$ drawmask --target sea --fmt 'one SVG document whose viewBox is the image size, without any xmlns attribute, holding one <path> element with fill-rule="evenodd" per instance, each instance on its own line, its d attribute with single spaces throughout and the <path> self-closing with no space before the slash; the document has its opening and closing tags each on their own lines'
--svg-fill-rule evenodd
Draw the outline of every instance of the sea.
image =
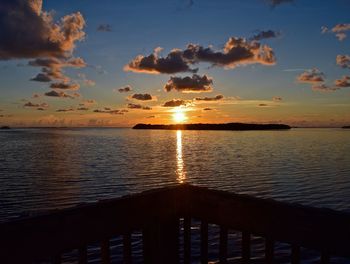
<svg viewBox="0 0 350 264">
<path fill-rule="evenodd" d="M 185 183 L 276 200 L 350 212 L 350 130 L 338 128 L 294 128 L 290 130 L 268 131 L 208 131 L 134 130 L 130 128 L 21 128 L 21 129 L 0 130 L 0 223 L 23 216 L 32 215 L 50 210 L 70 207 L 84 203 L 90 203 L 105 199 L 118 197 L 151 189 Z M 287 263 L 286 249 L 283 245 L 276 249 L 276 256 L 280 255 L 281 263 Z M 214 225 L 209 243 L 215 246 L 217 237 Z M 311 253 L 304 263 L 317 263 L 316 257 Z M 263 253 L 259 251 L 259 241 L 257 237 L 256 259 Z M 193 263 L 199 263 L 198 252 L 194 251 Z M 136 255 L 140 254 L 139 244 L 135 235 Z M 215 264 L 216 259 L 215 253 L 210 252 L 209 257 Z M 350 263 L 350 261 L 336 259 L 334 263 Z M 234 240 L 240 238 L 234 232 L 230 237 Z M 194 231 L 199 226 L 194 222 Z M 232 252 L 232 259 L 236 258 Z"/>
</svg>

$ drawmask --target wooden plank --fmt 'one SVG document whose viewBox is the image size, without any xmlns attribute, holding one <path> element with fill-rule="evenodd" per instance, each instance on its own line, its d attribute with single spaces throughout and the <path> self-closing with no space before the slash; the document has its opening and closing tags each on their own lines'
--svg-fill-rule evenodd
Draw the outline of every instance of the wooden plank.
<svg viewBox="0 0 350 264">
<path fill-rule="evenodd" d="M 78 263 L 81 264 L 86 264 L 87 262 L 87 246 L 81 246 L 78 250 Z"/>
<path fill-rule="evenodd" d="M 338 212 L 328 209 L 315 208 L 275 201 L 271 199 L 267 199 L 255 198 L 250 196 L 228 193 L 223 191 L 209 190 L 201 187 L 191 186 L 189 202 L 191 216 L 195 218 L 202 219 L 214 224 L 227 226 L 229 229 L 240 230 L 246 230 L 259 236 L 266 237 L 272 237 L 277 241 L 298 245 L 319 251 L 327 249 L 329 254 L 339 256 L 350 257 L 350 251 L 348 247 L 350 243 L 350 213 Z"/>
<path fill-rule="evenodd" d="M 187 216 L 188 217 L 184 217 L 183 227 L 184 229 L 184 264 L 189 264 L 191 261 L 191 218 Z"/>
<path fill-rule="evenodd" d="M 227 253 L 228 235 L 228 230 L 226 227 L 222 226 L 220 226 L 220 235 L 219 252 L 219 257 L 220 263 L 227 263 Z"/>
<path fill-rule="evenodd" d="M 110 256 L 110 243 L 109 239 L 103 239 L 101 243 L 101 263 L 104 264 L 110 264 L 111 261 Z"/>
<path fill-rule="evenodd" d="M 201 221 L 200 234 L 200 241 L 201 239 L 200 248 L 200 259 L 202 264 L 207 264 L 208 262 L 208 222 L 207 222 L 204 220 Z"/>
<path fill-rule="evenodd" d="M 131 237 L 131 233 L 128 232 L 123 235 L 123 263 L 126 264 L 131 264 L 132 262 L 132 252 Z"/>
<path fill-rule="evenodd" d="M 167 218 L 160 217 L 155 219 L 151 222 L 146 224 L 143 229 L 143 249 L 144 263 L 149 264 L 161 264 L 165 263 L 170 264 L 179 264 L 179 220 L 173 217 Z"/>
<path fill-rule="evenodd" d="M 322 251 L 321 254 L 321 264 L 329 264 L 330 262 L 330 257 L 327 251 Z"/>
<path fill-rule="evenodd" d="M 291 247 L 291 264 L 300 264 L 300 246 L 293 244 Z"/>
<path fill-rule="evenodd" d="M 249 232 L 243 231 L 242 234 L 242 257 L 243 263 L 249 263 L 250 261 L 250 257 L 251 239 L 251 234 Z"/>
<path fill-rule="evenodd" d="M 274 241 L 272 239 L 268 238 L 266 238 L 265 241 L 265 260 L 267 264 L 272 264 L 274 259 Z"/>
</svg>

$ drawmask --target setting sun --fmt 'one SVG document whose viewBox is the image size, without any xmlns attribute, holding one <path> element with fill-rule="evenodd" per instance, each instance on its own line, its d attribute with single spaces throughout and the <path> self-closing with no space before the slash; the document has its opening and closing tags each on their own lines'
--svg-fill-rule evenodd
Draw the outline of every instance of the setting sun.
<svg viewBox="0 0 350 264">
<path fill-rule="evenodd" d="M 184 113 L 182 109 L 176 109 L 176 110 L 173 114 L 173 120 L 178 123 L 184 122 L 187 118 L 186 114 Z"/>
</svg>

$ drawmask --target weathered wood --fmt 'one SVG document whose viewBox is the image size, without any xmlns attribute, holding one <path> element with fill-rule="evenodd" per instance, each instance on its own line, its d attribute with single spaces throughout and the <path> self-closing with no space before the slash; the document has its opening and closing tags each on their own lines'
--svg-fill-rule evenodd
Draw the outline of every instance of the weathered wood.
<svg viewBox="0 0 350 264">
<path fill-rule="evenodd" d="M 185 217 L 184 218 L 183 226 L 184 236 L 184 264 L 189 264 L 191 261 L 191 218 L 187 216 Z"/>
<path fill-rule="evenodd" d="M 265 262 L 268 264 L 272 264 L 274 259 L 274 241 L 272 239 L 266 238 L 265 241 Z"/>
<path fill-rule="evenodd" d="M 248 232 L 247 231 L 243 231 L 242 234 L 242 257 L 243 263 L 249 263 L 250 259 L 251 240 L 251 234 Z"/>
<path fill-rule="evenodd" d="M 219 257 L 220 263 L 227 263 L 227 251 L 228 233 L 228 229 L 225 227 L 224 226 L 220 226 L 220 235 L 219 252 Z"/>
<path fill-rule="evenodd" d="M 320 251 L 327 249 L 330 255 L 350 257 L 350 251 L 348 247 L 350 243 L 350 214 L 327 209 L 321 209 L 275 201 L 271 199 L 266 199 L 256 198 L 245 195 L 241 195 L 191 186 L 188 187 L 191 188 L 189 201 L 191 210 L 190 213 L 193 218 L 204 219 L 210 223 L 227 226 L 228 228 L 236 230 L 248 230 L 253 234 L 264 237 L 270 237 L 276 241 L 299 245 L 303 247 Z"/>
<path fill-rule="evenodd" d="M 126 264 L 131 264 L 132 262 L 132 251 L 131 238 L 131 234 L 128 232 L 123 235 L 123 263 Z"/>
<path fill-rule="evenodd" d="M 103 239 L 101 243 L 101 263 L 104 264 L 110 264 L 110 243 L 109 239 Z"/>
<path fill-rule="evenodd" d="M 161 218 L 156 218 L 151 222 L 144 226 L 143 231 L 143 249 L 144 263 L 149 264 L 161 264 L 165 263 L 174 264 L 179 264 L 179 220 L 173 217 L 171 218 Z"/>
<path fill-rule="evenodd" d="M 201 242 L 200 251 L 200 259 L 202 264 L 207 264 L 208 262 L 208 222 L 207 222 L 204 220 L 201 221 L 200 232 L 200 238 Z"/>
<path fill-rule="evenodd" d="M 329 264 L 330 262 L 330 257 L 327 251 L 322 251 L 321 254 L 321 264 Z"/>
<path fill-rule="evenodd" d="M 292 256 L 293 263 L 300 263 L 299 246 L 320 251 L 326 251 L 328 256 L 341 256 L 350 258 L 350 214 L 327 209 L 320 209 L 257 198 L 192 186 L 185 184 L 181 185 L 124 197 L 52 212 L 38 216 L 25 218 L 0 224 L 0 255 L 1 263 L 24 263 L 51 260 L 62 252 L 83 247 L 97 241 L 133 230 L 143 230 L 146 237 L 145 253 L 154 257 L 156 252 L 151 250 L 151 245 L 158 245 L 162 250 L 156 250 L 162 256 L 157 258 L 158 262 L 168 254 L 175 257 L 173 263 L 177 263 L 178 259 L 175 255 L 178 249 L 178 224 L 178 219 L 185 216 L 203 220 L 207 223 L 211 223 L 231 229 L 244 231 L 257 235 L 293 245 Z M 172 259 L 167 256 L 166 264 Z M 169 244 L 163 242 L 169 240 Z"/>
<path fill-rule="evenodd" d="M 78 263 L 81 264 L 86 264 L 87 262 L 87 248 L 84 244 L 84 246 L 81 246 L 78 250 Z"/>
<path fill-rule="evenodd" d="M 297 245 L 293 244 L 291 247 L 291 264 L 299 264 L 300 262 L 300 247 Z"/>
</svg>

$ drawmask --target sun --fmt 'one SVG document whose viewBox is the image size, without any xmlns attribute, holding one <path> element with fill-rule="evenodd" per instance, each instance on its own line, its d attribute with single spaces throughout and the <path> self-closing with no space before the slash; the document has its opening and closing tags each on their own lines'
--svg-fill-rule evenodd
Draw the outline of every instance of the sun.
<svg viewBox="0 0 350 264">
<path fill-rule="evenodd" d="M 181 123 L 187 120 L 187 117 L 183 110 L 179 108 L 180 109 L 176 109 L 172 116 L 173 120 L 177 123 Z"/>
</svg>

